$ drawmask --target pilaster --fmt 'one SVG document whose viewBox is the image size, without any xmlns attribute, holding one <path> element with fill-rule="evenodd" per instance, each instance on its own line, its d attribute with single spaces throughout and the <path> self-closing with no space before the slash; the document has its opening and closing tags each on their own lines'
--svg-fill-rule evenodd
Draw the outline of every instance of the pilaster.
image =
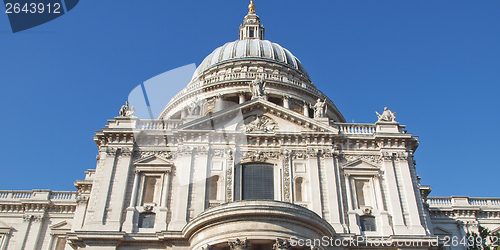
<svg viewBox="0 0 500 250">
<path fill-rule="evenodd" d="M 311 194 L 310 192 L 311 202 L 311 210 L 315 212 L 321 217 L 323 218 L 321 200 L 320 178 L 319 173 L 318 159 L 318 155 L 315 153 L 310 152 L 308 159 L 308 163 L 310 175 L 309 180 L 310 178 Z"/>
<path fill-rule="evenodd" d="M 400 185 L 404 186 L 402 191 L 406 193 L 405 194 L 410 221 L 407 224 L 412 234 L 420 234 L 424 235 L 426 234 L 425 230 L 421 224 L 421 220 L 420 216 L 422 216 L 418 208 L 422 204 L 417 204 L 417 202 L 422 202 L 419 196 L 417 197 L 415 193 L 415 189 L 413 180 L 412 180 L 409 168 L 410 167 L 406 155 L 403 157 L 398 157 L 399 169 L 401 172 L 402 178 Z"/>
<path fill-rule="evenodd" d="M 326 176 L 327 181 L 325 185 L 327 185 L 328 192 L 328 196 L 327 198 L 329 203 L 330 213 L 330 222 L 335 230 L 335 231 L 339 233 L 343 232 L 343 227 L 341 223 L 341 218 L 340 218 L 342 210 L 339 204 L 340 202 L 338 190 L 342 189 L 341 188 L 336 177 L 335 169 L 336 167 L 332 155 L 326 155 L 324 160 L 325 164 Z"/>
<path fill-rule="evenodd" d="M 401 191 L 398 186 L 394 163 L 391 154 L 383 157 L 382 165 L 382 169 L 385 173 L 384 177 L 385 186 L 387 187 L 388 203 L 388 209 L 392 216 L 394 234 L 399 235 L 408 234 L 408 230 L 405 224 L 403 216 L 402 204 L 400 196 Z"/>
<path fill-rule="evenodd" d="M 176 190 L 173 190 L 174 194 L 174 198 L 172 202 L 173 206 L 172 205 L 173 220 L 168 227 L 168 230 L 176 231 L 180 231 L 184 226 L 187 222 L 187 217 L 189 197 L 189 188 L 191 173 L 193 156 L 192 154 L 192 150 L 188 149 L 180 153 L 181 156 L 175 160 L 175 165 L 180 167 L 176 168 L 176 173 L 177 183 Z"/>
<path fill-rule="evenodd" d="M 132 154 L 133 148 L 131 147 L 121 148 L 120 156 L 119 160 L 116 165 L 115 175 L 113 175 L 113 183 L 112 187 L 108 192 L 112 192 L 112 196 L 108 202 L 108 216 L 106 223 L 107 227 L 105 228 L 115 231 L 120 231 L 123 212 L 126 207 L 125 201 L 125 197 L 130 170 L 132 158 Z"/>
</svg>

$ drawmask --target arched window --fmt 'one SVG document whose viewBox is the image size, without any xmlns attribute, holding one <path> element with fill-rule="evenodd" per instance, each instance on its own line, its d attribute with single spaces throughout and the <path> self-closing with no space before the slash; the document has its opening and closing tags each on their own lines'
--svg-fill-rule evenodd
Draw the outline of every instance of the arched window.
<svg viewBox="0 0 500 250">
<path fill-rule="evenodd" d="M 364 231 L 376 231 L 376 223 L 375 218 L 376 217 L 364 215 L 366 216 L 360 216 L 360 222 L 361 230 Z"/>
<path fill-rule="evenodd" d="M 149 212 L 145 212 L 140 214 L 139 215 L 138 228 L 154 228 L 155 218 L 155 213 Z"/>
<path fill-rule="evenodd" d="M 295 201 L 300 202 L 304 201 L 305 200 L 304 197 L 305 193 L 304 186 L 304 182 L 303 178 L 300 177 L 295 180 Z"/>
<path fill-rule="evenodd" d="M 210 178 L 209 193 L 209 200 L 216 200 L 218 199 L 218 195 L 219 189 L 218 191 L 219 181 L 219 176 L 215 175 Z"/>
</svg>

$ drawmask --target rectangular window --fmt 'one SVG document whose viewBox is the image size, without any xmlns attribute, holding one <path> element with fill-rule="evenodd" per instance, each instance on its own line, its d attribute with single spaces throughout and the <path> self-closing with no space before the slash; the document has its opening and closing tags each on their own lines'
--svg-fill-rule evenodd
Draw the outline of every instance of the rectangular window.
<svg viewBox="0 0 500 250">
<path fill-rule="evenodd" d="M 160 182 L 161 178 L 157 176 L 145 176 L 144 181 L 143 197 L 142 201 L 142 205 L 154 203 L 156 205 L 158 205 L 159 201 L 160 192 L 161 184 Z"/>
<path fill-rule="evenodd" d="M 362 208 L 366 206 L 371 206 L 371 193 L 372 193 L 370 184 L 369 180 L 356 180 L 355 183 L 355 188 L 358 207 L 358 208 Z"/>
<path fill-rule="evenodd" d="M 242 184 L 241 182 L 242 187 L 241 192 L 242 190 L 242 200 L 258 199 L 261 200 L 274 200 L 274 166 L 269 164 L 252 163 L 243 165 L 242 170 Z"/>
<path fill-rule="evenodd" d="M 250 28 L 249 33 L 249 37 L 254 37 L 254 29 L 252 28 Z"/>
</svg>

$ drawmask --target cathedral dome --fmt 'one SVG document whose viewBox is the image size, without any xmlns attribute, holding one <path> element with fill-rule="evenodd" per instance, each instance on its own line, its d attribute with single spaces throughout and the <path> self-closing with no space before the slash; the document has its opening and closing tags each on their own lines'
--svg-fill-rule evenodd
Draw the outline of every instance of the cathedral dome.
<svg viewBox="0 0 500 250">
<path fill-rule="evenodd" d="M 267 40 L 253 39 L 245 39 L 226 43 L 222 46 L 216 49 L 204 59 L 193 75 L 193 79 L 195 79 L 207 70 L 215 66 L 232 61 L 245 60 L 260 60 L 283 65 L 295 70 L 310 81 L 310 78 L 307 72 L 298 58 L 296 57 L 288 50 L 276 43 L 271 42 Z"/>
</svg>

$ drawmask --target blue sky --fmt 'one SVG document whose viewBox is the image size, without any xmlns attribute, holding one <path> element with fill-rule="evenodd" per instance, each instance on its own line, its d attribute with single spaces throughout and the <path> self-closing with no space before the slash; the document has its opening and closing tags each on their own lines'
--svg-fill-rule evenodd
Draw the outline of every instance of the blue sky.
<svg viewBox="0 0 500 250">
<path fill-rule="evenodd" d="M 281 44 L 301 60 L 314 82 L 337 106 L 348 122 L 373 123 L 377 120 L 375 111 L 381 112 L 385 106 L 396 112 L 397 121 L 405 125 L 409 133 L 419 136 L 420 145 L 416 153 L 417 172 L 422 178 L 421 182 L 433 188 L 432 196 L 460 195 L 490 197 L 499 197 L 500 165 L 497 150 L 500 139 L 499 91 L 500 73 L 500 1 L 422 0 L 378 0 L 272 1 L 255 0 L 257 14 L 266 28 L 266 39 Z M 2 131 L 0 189 L 39 189 L 74 190 L 73 181 L 84 178 L 84 170 L 95 168 L 97 149 L 92 138 L 94 131 L 102 129 L 114 117 L 132 89 L 145 80 L 172 69 L 192 63 L 199 64 L 213 49 L 238 38 L 238 27 L 247 11 L 248 0 L 192 1 L 128 0 L 116 1 L 84 0 L 64 16 L 30 30 L 12 35 L 6 14 L 0 14 L 0 101 L 2 111 L 0 127 Z"/>
</svg>

